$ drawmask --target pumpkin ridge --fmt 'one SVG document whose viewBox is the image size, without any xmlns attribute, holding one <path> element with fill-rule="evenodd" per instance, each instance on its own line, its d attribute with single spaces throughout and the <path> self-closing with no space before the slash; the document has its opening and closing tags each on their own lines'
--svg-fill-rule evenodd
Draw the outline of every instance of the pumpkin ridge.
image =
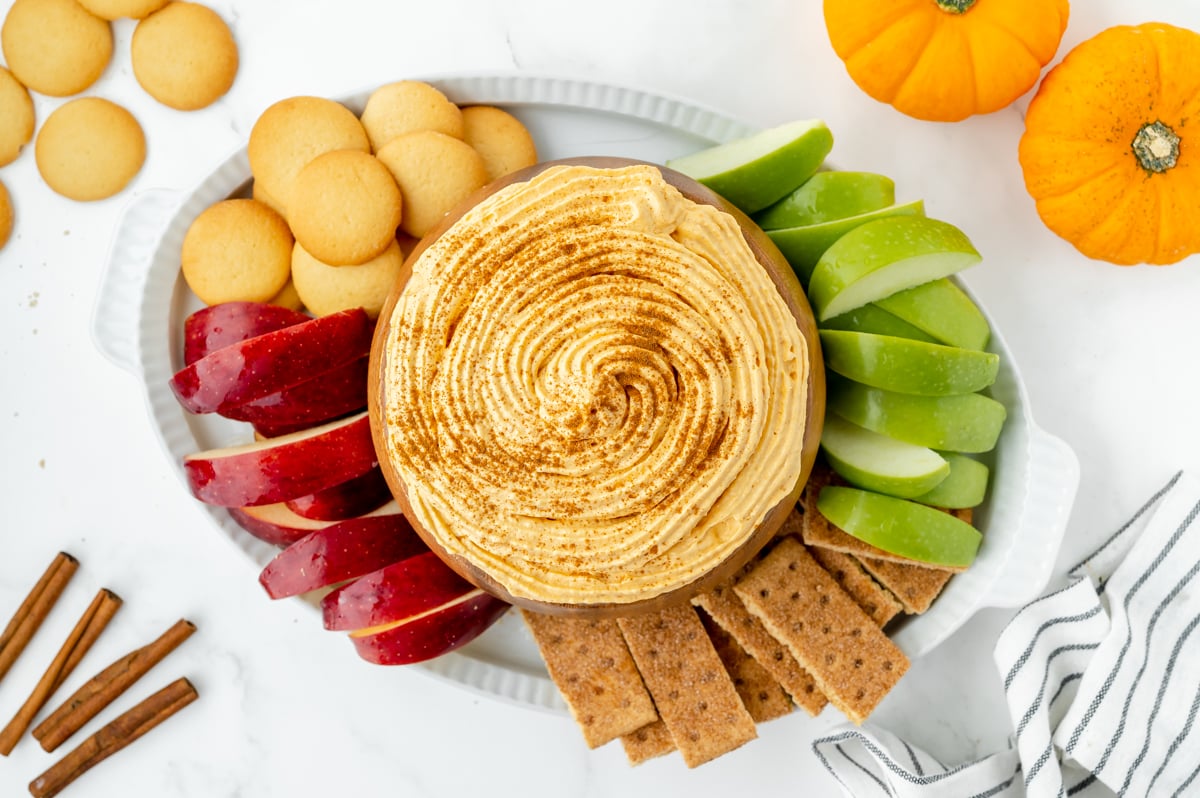
<svg viewBox="0 0 1200 798">
<path fill-rule="evenodd" d="M 913 10 L 900 15 L 878 31 L 876 39 L 881 38 L 894 28 L 905 22 L 911 16 L 920 12 Z M 874 41 L 873 39 L 872 42 L 868 42 L 856 50 L 855 55 Z M 933 37 L 932 31 L 926 39 L 926 43 Z"/>
<path fill-rule="evenodd" d="M 979 80 L 980 76 L 977 72 L 977 59 L 974 50 L 974 39 L 968 32 L 955 30 L 955 34 L 961 36 L 964 44 L 964 49 L 968 63 L 964 65 L 964 72 L 971 75 L 972 79 L 965 82 L 969 89 L 970 107 L 979 108 Z M 969 7 L 960 13 L 964 14 L 971 9 Z"/>
<path fill-rule="evenodd" d="M 1154 244 L 1152 250 L 1154 259 L 1161 258 L 1164 247 L 1164 243 L 1165 233 L 1164 229 L 1165 221 L 1165 214 L 1161 213 L 1161 208 L 1164 202 L 1163 192 L 1165 188 L 1162 181 L 1158 181 L 1158 185 L 1155 186 L 1155 196 L 1158 212 L 1153 215 L 1154 223 Z"/>
<path fill-rule="evenodd" d="M 1052 231 L 1062 237 L 1067 237 L 1075 247 L 1089 257 L 1094 257 L 1095 235 L 1095 231 L 1111 218 L 1113 211 L 1111 207 L 1104 210 L 1103 215 L 1083 223 L 1078 219 L 1077 215 L 1069 212 L 1070 207 L 1082 201 L 1076 195 L 1084 191 L 1086 187 L 1082 185 L 1072 193 L 1037 199 L 1036 206 L 1038 214 Z"/>
<path fill-rule="evenodd" d="M 1009 26 L 994 18 L 986 19 L 987 24 L 991 27 L 1005 34 L 1011 39 L 1018 43 L 1020 47 L 1029 57 L 1034 63 L 1040 65 L 1042 61 L 1033 50 L 1028 42 L 1016 31 Z M 1038 70 L 1040 73 L 1040 66 Z"/>
<path fill-rule="evenodd" d="M 835 50 L 843 61 L 847 61 L 853 58 L 879 38 L 883 36 L 894 27 L 900 24 L 911 15 L 921 13 L 917 8 L 913 7 L 898 11 L 893 19 L 887 21 L 874 31 L 872 35 L 859 42 L 854 46 L 849 46 L 844 42 L 840 42 L 840 48 L 835 42 Z"/>
<path fill-rule="evenodd" d="M 1200 251 L 1200 229 L 1186 219 L 1162 212 L 1160 222 L 1160 238 L 1155 254 L 1155 263 L 1168 263 Z M 1170 177 L 1153 181 L 1158 194 L 1160 207 L 1166 208 L 1186 206 L 1200 188 L 1200 182 L 1193 171 L 1174 171 Z"/>
<path fill-rule="evenodd" d="M 886 91 L 880 90 L 877 94 L 871 93 L 877 99 L 893 105 L 904 89 L 906 85 L 913 77 L 920 62 L 933 39 L 937 34 L 937 25 L 919 25 L 923 34 L 921 39 L 909 39 L 910 42 L 920 42 L 911 49 L 919 53 L 915 61 L 905 70 L 897 70 L 897 74 L 902 71 L 903 75 L 900 81 L 891 91 L 889 96 Z M 910 19 L 915 19 L 919 22 L 925 22 L 925 17 L 918 12 L 912 12 L 897 19 L 893 25 L 889 26 L 888 31 Z M 857 56 L 867 51 L 870 46 L 860 49 L 857 55 L 847 60 L 847 64 L 855 62 Z M 851 75 L 857 83 L 862 78 Z"/>
<path fill-rule="evenodd" d="M 920 54 L 897 88 L 891 99 L 891 103 L 899 110 L 917 118 L 921 118 L 919 110 L 912 107 L 906 98 L 906 90 L 913 88 L 909 85 L 919 77 L 924 77 L 922 67 L 926 61 L 937 58 L 933 44 L 940 40 L 945 41 L 942 37 L 958 36 L 960 41 L 964 41 L 961 33 L 955 28 L 956 17 L 938 13 L 946 19 L 937 19 L 930 29 L 929 35 L 919 47 Z M 920 97 L 924 92 L 919 88 L 914 90 L 915 96 Z M 976 90 L 972 80 L 971 92 L 973 97 Z M 969 48 L 969 41 L 965 46 Z"/>
<path fill-rule="evenodd" d="M 1162 48 L 1168 45 L 1167 39 L 1160 35 L 1148 36 L 1150 48 L 1154 54 L 1157 77 L 1157 96 L 1153 107 L 1149 110 L 1153 112 L 1166 106 L 1167 102 L 1166 91 L 1167 91 L 1166 82 L 1163 78 L 1164 73 L 1164 56 Z M 1150 123 L 1155 120 L 1146 120 Z M 1162 124 L 1161 117 L 1158 122 Z"/>
<path fill-rule="evenodd" d="M 1116 217 L 1125 215 L 1129 207 L 1136 204 L 1138 192 L 1128 192 L 1088 229 L 1080 238 L 1081 251 L 1091 250 L 1118 253 L 1118 257 L 1129 262 L 1125 265 L 1130 265 L 1138 260 L 1148 259 L 1146 254 L 1139 251 L 1136 256 L 1131 256 L 1128 251 L 1131 247 L 1137 251 L 1137 244 L 1130 244 L 1135 232 L 1142 232 L 1133 224 L 1122 224 L 1118 226 L 1121 236 L 1110 236 L 1101 247 L 1097 241 L 1106 231 L 1106 225 Z M 1157 237 L 1161 232 L 1161 214 L 1155 213 L 1150 215 L 1157 218 L 1155 233 Z M 1160 198 L 1157 192 L 1151 192 L 1157 210 L 1160 203 Z M 1157 239 L 1156 246 L 1151 251 L 1151 255 L 1158 252 Z"/>
<path fill-rule="evenodd" d="M 1126 168 L 1122 161 L 1115 161 L 1104 166 L 1073 183 L 1067 187 L 1051 192 L 1041 193 L 1036 196 L 1035 200 L 1059 198 L 1076 192 L 1093 182 L 1103 178 L 1113 171 Z"/>
</svg>

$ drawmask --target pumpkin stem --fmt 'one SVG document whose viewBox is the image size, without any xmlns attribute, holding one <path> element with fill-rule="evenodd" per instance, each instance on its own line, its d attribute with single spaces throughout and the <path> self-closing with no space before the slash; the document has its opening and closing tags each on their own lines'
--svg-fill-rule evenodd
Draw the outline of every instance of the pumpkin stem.
<svg viewBox="0 0 1200 798">
<path fill-rule="evenodd" d="M 1151 173 L 1163 173 L 1174 167 L 1179 159 L 1181 139 L 1172 129 L 1159 120 L 1142 126 L 1133 140 L 1132 149 L 1143 169 Z"/>
<path fill-rule="evenodd" d="M 963 14 L 970 10 L 977 0 L 935 0 L 936 5 L 943 11 L 952 14 Z"/>
</svg>

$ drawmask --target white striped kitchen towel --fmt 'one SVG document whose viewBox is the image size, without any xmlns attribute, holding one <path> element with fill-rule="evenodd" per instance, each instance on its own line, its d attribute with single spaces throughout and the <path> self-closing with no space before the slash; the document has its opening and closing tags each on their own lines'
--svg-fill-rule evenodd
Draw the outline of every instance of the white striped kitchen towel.
<svg viewBox="0 0 1200 798">
<path fill-rule="evenodd" d="M 1070 571 L 1069 584 L 1024 606 L 998 637 L 993 656 L 1005 690 L 1015 742 L 1010 749 L 952 768 L 883 729 L 847 726 L 813 742 L 814 752 L 850 797 L 923 798 L 1101 796 L 1200 796 L 1200 731 L 1192 734 L 1200 704 L 1200 634 L 1192 635 L 1200 621 L 1200 482 L 1181 472 L 1161 489 L 1093 555 Z"/>
</svg>

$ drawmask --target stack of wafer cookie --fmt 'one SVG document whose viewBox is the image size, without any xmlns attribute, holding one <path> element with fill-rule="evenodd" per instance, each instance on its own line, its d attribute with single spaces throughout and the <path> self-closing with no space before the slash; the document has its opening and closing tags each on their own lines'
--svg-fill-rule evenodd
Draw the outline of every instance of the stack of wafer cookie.
<svg viewBox="0 0 1200 798">
<path fill-rule="evenodd" d="M 789 714 L 796 705 L 815 717 L 829 703 L 857 724 L 863 721 L 907 671 L 909 660 L 890 640 L 884 629 L 898 615 L 924 613 L 954 573 L 908 561 L 868 545 L 830 524 L 815 508 L 820 489 L 839 480 L 819 461 L 798 506 L 765 551 L 729 582 L 693 599 L 693 603 L 634 617 L 602 620 L 523 613 L 552 676 L 591 748 L 619 740 L 633 765 L 678 750 L 687 766 L 695 768 L 756 738 L 756 724 Z"/>
</svg>

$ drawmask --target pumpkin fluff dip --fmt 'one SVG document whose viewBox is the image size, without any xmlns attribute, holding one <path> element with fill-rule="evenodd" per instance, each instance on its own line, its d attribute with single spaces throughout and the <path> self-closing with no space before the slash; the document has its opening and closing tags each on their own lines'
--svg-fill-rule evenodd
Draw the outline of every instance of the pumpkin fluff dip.
<svg viewBox="0 0 1200 798">
<path fill-rule="evenodd" d="M 425 541 L 464 576 L 511 602 L 540 611 L 630 611 L 680 600 L 749 559 L 775 530 L 762 530 L 793 503 L 814 448 L 805 436 L 809 399 L 810 347 L 793 299 L 777 285 L 730 211 L 680 193 L 686 178 L 651 165 L 612 159 L 580 159 L 535 167 L 496 188 L 427 237 L 407 264 L 412 274 L 397 290 L 376 331 L 371 397 L 377 448 L 392 489 Z"/>
</svg>

